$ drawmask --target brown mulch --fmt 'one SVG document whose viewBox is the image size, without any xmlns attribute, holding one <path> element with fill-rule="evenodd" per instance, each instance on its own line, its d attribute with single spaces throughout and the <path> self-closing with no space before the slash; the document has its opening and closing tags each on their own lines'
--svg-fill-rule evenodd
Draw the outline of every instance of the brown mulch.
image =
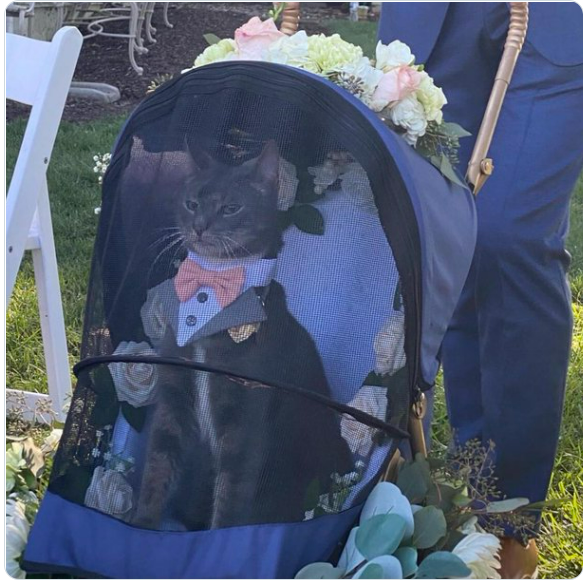
<svg viewBox="0 0 583 582">
<path fill-rule="evenodd" d="M 118 88 L 122 99 L 109 105 L 87 100 L 69 98 L 62 118 L 71 121 L 88 121 L 118 114 L 128 114 L 144 96 L 148 87 L 152 81 L 167 75 L 173 76 L 191 65 L 196 57 L 208 46 L 203 37 L 205 33 L 212 33 L 222 38 L 232 36 L 235 30 L 252 16 L 265 16 L 272 3 L 187 2 L 170 4 L 169 21 L 175 26 L 170 30 L 163 23 L 161 6 L 156 8 L 152 22 L 157 31 L 155 35 L 157 42 L 153 44 L 145 43 L 149 50 L 148 54 L 136 55 L 137 62 L 145 70 L 141 77 L 130 67 L 128 53 L 128 40 L 103 36 L 87 39 L 84 43 L 73 80 L 108 83 Z M 301 27 L 311 34 L 327 31 L 322 24 L 322 19 L 344 16 L 340 3 L 303 3 Z M 14 102 L 7 102 L 6 120 L 28 116 L 28 108 Z M 127 32 L 127 23 L 112 23 L 106 30 L 113 32 Z"/>
</svg>

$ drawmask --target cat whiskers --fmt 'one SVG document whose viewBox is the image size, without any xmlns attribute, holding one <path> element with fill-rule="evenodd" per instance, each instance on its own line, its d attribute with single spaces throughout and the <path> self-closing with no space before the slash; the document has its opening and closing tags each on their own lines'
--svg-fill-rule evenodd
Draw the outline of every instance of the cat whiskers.
<svg viewBox="0 0 583 582">
<path fill-rule="evenodd" d="M 223 236 L 222 240 L 229 243 L 229 247 L 233 252 L 233 258 L 235 258 L 235 256 L 234 251 L 238 248 L 242 249 L 246 253 L 247 257 L 252 255 L 251 251 L 246 247 L 237 241 L 227 236 Z M 236 245 L 234 248 L 232 244 Z"/>
<path fill-rule="evenodd" d="M 153 260 L 146 276 L 147 280 L 149 280 L 151 274 L 156 265 L 163 255 L 174 248 L 174 253 L 170 262 L 173 262 L 179 251 L 183 248 L 184 238 L 179 228 L 178 231 L 164 236 L 156 240 L 149 248 L 161 243 L 165 243 L 167 242 Z"/>
</svg>

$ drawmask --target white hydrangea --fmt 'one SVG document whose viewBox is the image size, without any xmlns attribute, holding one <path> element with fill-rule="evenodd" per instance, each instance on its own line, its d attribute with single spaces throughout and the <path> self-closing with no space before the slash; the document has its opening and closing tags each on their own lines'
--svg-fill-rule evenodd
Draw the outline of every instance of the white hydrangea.
<svg viewBox="0 0 583 582">
<path fill-rule="evenodd" d="M 447 104 L 447 100 L 441 88 L 437 87 L 434 83 L 433 78 L 429 76 L 425 71 L 420 72 L 422 79 L 415 94 L 418 100 L 423 106 L 425 112 L 425 116 L 428 121 L 434 121 L 441 125 L 443 119 L 442 108 Z"/>
<path fill-rule="evenodd" d="M 224 60 L 235 55 L 236 45 L 234 39 L 224 39 L 207 47 L 204 52 L 197 57 L 194 63 L 194 67 L 197 67 L 216 62 Z"/>
<path fill-rule="evenodd" d="M 413 63 L 415 58 L 410 49 L 406 44 L 398 40 L 395 40 L 388 45 L 384 45 L 379 41 L 376 48 L 376 68 L 384 72 L 387 72 L 394 68 L 404 65 L 409 65 Z"/>
<path fill-rule="evenodd" d="M 427 127 L 427 119 L 423 105 L 417 99 L 415 95 L 411 95 L 398 102 L 388 110 L 389 116 L 392 122 L 396 125 L 406 130 L 406 134 L 403 137 L 410 145 L 415 146 L 419 137 L 425 134 Z"/>
<path fill-rule="evenodd" d="M 338 71 L 343 67 L 360 60 L 363 56 L 362 48 L 354 45 L 345 41 L 337 34 L 326 36 L 322 34 L 308 37 L 308 61 L 305 66 L 306 69 L 316 73 L 322 73 L 330 71 Z"/>
</svg>

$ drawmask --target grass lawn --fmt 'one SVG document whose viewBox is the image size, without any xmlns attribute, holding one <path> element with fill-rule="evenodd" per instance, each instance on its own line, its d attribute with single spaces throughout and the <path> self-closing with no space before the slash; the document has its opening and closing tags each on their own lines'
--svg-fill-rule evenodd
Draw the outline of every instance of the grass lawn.
<svg viewBox="0 0 583 582">
<path fill-rule="evenodd" d="M 66 321 L 71 365 L 78 360 L 85 298 L 93 243 L 98 218 L 93 209 L 99 205 L 100 191 L 93 169 L 93 154 L 108 152 L 123 120 L 117 118 L 79 125 L 62 123 L 49 170 L 49 186 Z M 568 499 L 560 513 L 546 515 L 543 522 L 543 535 L 541 539 L 542 575 L 546 578 L 574 578 L 583 567 L 583 446 L 581 439 L 583 426 L 583 178 L 577 186 L 572 208 L 572 221 L 569 247 L 573 254 L 572 280 L 576 325 L 563 428 L 550 497 Z M 7 386 L 45 392 L 46 387 L 40 330 L 31 261 L 26 258 L 20 272 L 7 316 Z M 330 22 L 330 29 L 363 45 L 369 55 L 374 48 L 375 23 L 354 23 L 339 20 Z M 24 126 L 21 121 L 7 124 L 7 155 L 8 179 L 15 160 Z M 441 391 L 438 390 L 435 425 L 436 446 L 444 446 L 448 439 L 447 419 Z"/>
</svg>

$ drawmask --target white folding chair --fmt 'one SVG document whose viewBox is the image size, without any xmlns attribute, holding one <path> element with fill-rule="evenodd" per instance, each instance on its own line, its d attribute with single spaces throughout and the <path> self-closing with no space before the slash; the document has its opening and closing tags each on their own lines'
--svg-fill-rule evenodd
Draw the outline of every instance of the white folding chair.
<svg viewBox="0 0 583 582">
<path fill-rule="evenodd" d="M 34 410 L 40 400 L 51 400 L 58 419 L 63 417 L 62 409 L 71 384 L 64 321 L 50 210 L 46 173 L 71 82 L 82 44 L 82 36 L 75 27 L 64 27 L 57 32 L 50 43 L 11 34 L 6 34 L 6 98 L 32 106 L 6 200 L 6 307 L 8 305 L 25 250 L 31 250 L 37 291 L 49 391 L 49 395 L 7 389 L 9 407 L 16 393 L 24 396 L 29 407 Z"/>
</svg>

